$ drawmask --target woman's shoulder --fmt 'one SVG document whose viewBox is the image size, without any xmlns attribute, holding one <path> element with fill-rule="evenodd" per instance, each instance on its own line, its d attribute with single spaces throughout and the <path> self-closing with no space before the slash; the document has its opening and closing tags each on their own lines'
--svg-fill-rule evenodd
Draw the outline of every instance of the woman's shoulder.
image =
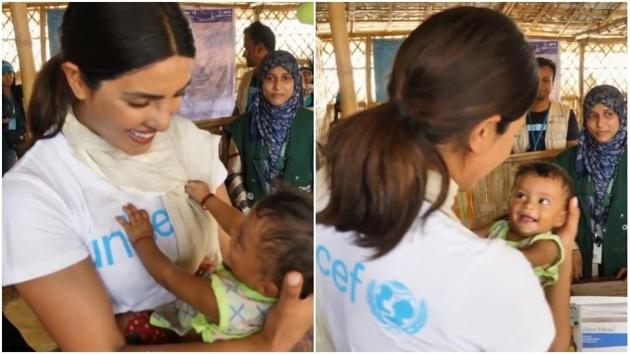
<svg viewBox="0 0 630 354">
<path fill-rule="evenodd" d="M 571 173 L 574 168 L 578 149 L 579 145 L 571 146 L 553 158 L 552 161 L 557 164 L 564 168 L 567 172 Z"/>
</svg>

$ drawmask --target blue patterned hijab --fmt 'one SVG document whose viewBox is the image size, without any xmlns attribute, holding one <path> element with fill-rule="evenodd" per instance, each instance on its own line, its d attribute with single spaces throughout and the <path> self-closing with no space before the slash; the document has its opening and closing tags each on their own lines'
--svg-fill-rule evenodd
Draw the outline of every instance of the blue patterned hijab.
<svg viewBox="0 0 630 354">
<path fill-rule="evenodd" d="M 258 69 L 258 82 L 259 94 L 255 97 L 252 113 L 252 136 L 260 136 L 267 147 L 269 152 L 269 163 L 266 169 L 266 177 L 268 182 L 277 177 L 283 165 L 282 161 L 283 147 L 288 140 L 290 127 L 298 109 L 303 103 L 303 83 L 297 62 L 293 55 L 285 51 L 277 50 L 267 54 Z M 264 96 L 262 87 L 266 76 L 270 71 L 279 66 L 283 67 L 291 76 L 294 82 L 294 91 L 290 98 L 281 106 L 277 107 L 268 102 Z"/>
<path fill-rule="evenodd" d="M 584 128 L 580 134 L 578 141 L 578 149 L 576 161 L 576 170 L 578 174 L 592 176 L 596 196 L 592 202 L 594 210 L 603 209 L 596 214 L 602 214 L 608 207 L 605 203 L 604 199 L 609 183 L 612 183 L 620 157 L 626 149 L 627 123 L 627 114 L 626 103 L 620 91 L 611 85 L 601 85 L 593 88 L 586 95 L 583 106 Z M 599 103 L 603 104 L 618 115 L 620 121 L 618 133 L 609 141 L 605 143 L 599 143 L 591 136 L 586 127 L 586 122 L 592 107 Z M 606 215 L 596 215 L 605 219 Z"/>
</svg>

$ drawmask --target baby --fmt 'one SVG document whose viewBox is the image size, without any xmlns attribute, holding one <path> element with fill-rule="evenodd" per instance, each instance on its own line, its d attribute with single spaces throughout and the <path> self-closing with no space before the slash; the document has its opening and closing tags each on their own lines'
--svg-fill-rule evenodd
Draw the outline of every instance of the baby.
<svg viewBox="0 0 630 354">
<path fill-rule="evenodd" d="M 491 228 L 487 238 L 497 238 L 504 239 L 508 244 L 520 250 L 532 265 L 543 286 L 550 286 L 558 280 L 558 272 L 560 264 L 564 258 L 564 250 L 560 238 L 551 231 L 565 224 L 569 202 L 572 197 L 572 181 L 568 174 L 560 167 L 554 164 L 545 162 L 534 162 L 521 165 L 516 174 L 509 209 L 508 219 L 497 221 Z"/>
<path fill-rule="evenodd" d="M 176 296 L 178 300 L 156 308 L 150 316 L 150 325 L 171 330 L 188 339 L 195 340 L 200 335 L 204 342 L 244 337 L 261 330 L 267 310 L 275 303 L 285 274 L 290 271 L 297 271 L 303 274 L 304 282 L 301 297 L 305 297 L 313 292 L 313 203 L 310 197 L 300 192 L 282 189 L 260 200 L 248 215 L 243 215 L 210 193 L 207 183 L 189 180 L 185 190 L 191 198 L 213 214 L 219 223 L 230 235 L 229 251 L 224 256 L 223 262 L 210 274 L 199 277 L 180 270 L 160 250 L 154 241 L 154 234 L 147 212 L 129 204 L 123 207 L 128 216 L 128 220 L 118 216 L 118 221 L 123 227 L 144 266 L 156 281 Z"/>
</svg>

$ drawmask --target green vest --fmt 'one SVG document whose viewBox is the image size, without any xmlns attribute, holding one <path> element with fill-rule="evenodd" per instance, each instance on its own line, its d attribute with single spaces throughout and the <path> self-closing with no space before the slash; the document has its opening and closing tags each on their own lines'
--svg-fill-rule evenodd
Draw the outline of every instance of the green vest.
<svg viewBox="0 0 630 354">
<path fill-rule="evenodd" d="M 606 232 L 603 239 L 602 254 L 602 271 L 600 276 L 613 276 L 621 267 L 627 267 L 627 149 L 621 156 L 617 169 L 617 175 L 613 185 L 610 210 L 606 223 Z M 587 197 L 594 195 L 594 188 L 587 176 L 577 176 L 575 165 L 578 145 L 566 150 L 556 157 L 553 161 L 565 169 L 573 179 L 574 185 L 574 193 L 578 197 L 580 208 L 580 219 L 578 233 L 576 240 L 581 250 L 583 270 L 583 277 L 588 278 L 592 277 L 593 236 L 588 221 L 588 205 Z"/>
<path fill-rule="evenodd" d="M 303 190 L 312 192 L 313 180 L 313 111 L 303 108 L 299 108 L 291 125 L 287 146 L 284 153 L 287 157 L 282 176 L 282 180 Z M 251 135 L 251 114 L 247 112 L 225 127 L 225 131 L 233 140 L 238 150 L 242 162 L 245 188 L 248 193 L 248 198 L 252 205 L 266 194 L 265 187 L 264 163 L 269 157 L 268 149 L 261 139 L 255 140 Z"/>
</svg>

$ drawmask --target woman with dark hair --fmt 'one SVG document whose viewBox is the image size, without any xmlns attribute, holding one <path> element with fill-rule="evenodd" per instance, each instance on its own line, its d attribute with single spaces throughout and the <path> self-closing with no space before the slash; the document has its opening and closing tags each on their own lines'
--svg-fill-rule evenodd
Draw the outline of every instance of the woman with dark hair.
<svg viewBox="0 0 630 354">
<path fill-rule="evenodd" d="M 326 164 L 318 176 L 324 178 L 318 205 L 316 258 L 319 271 L 317 285 L 319 334 L 328 338 L 336 350 L 405 351 L 540 351 L 550 349 L 554 340 L 554 320 L 542 289 L 525 257 L 501 241 L 478 238 L 461 224 L 451 209 L 457 190 L 471 190 L 474 184 L 508 157 L 515 135 L 523 125 L 525 114 L 536 96 L 538 87 L 537 68 L 530 48 L 517 26 L 501 13 L 485 8 L 457 7 L 432 15 L 406 38 L 396 55 L 388 88 L 389 101 L 337 123 L 331 131 L 324 152 Z M 565 261 L 553 298 L 569 300 L 569 281 Z M 564 244 L 572 244 L 578 207 L 572 206 L 569 221 L 560 233 Z M 554 347 L 568 348 L 568 309 L 563 309 L 559 320 L 566 321 L 555 340 Z"/>
<path fill-rule="evenodd" d="M 155 282 L 142 265 L 116 219 L 122 212 L 122 206 L 130 202 L 147 210 L 155 230 L 154 237 L 159 248 L 183 270 L 192 274 L 205 259 L 216 264 L 221 260 L 218 244 L 218 228 L 213 217 L 188 198 L 184 191 L 186 180 L 203 180 L 227 200 L 226 191 L 221 187 L 226 175 L 218 156 L 219 139 L 197 128 L 192 122 L 174 115 L 180 107 L 182 95 L 190 79 L 195 51 L 193 36 L 186 18 L 176 3 L 70 3 L 65 12 L 61 29 L 61 52 L 44 65 L 36 80 L 28 112 L 33 139 L 31 148 L 19 164 L 3 178 L 3 204 L 12 208 L 3 208 L 3 286 L 13 285 L 61 350 L 110 351 L 121 349 L 133 333 L 148 341 L 129 319 L 136 313 L 173 301 L 175 297 Z M 270 313 L 262 332 L 240 340 L 209 344 L 196 343 L 144 348 L 154 350 L 266 350 L 291 348 L 312 324 L 311 299 L 299 300 L 301 278 L 293 273 L 286 277 L 278 305 Z M 26 314 L 9 313 L 10 304 L 3 304 L 3 312 L 13 322 Z M 125 327 L 125 336 L 118 330 L 119 325 Z M 25 334 L 33 329 L 20 328 Z"/>
<path fill-rule="evenodd" d="M 593 88 L 586 95 L 583 103 L 584 127 L 579 136 L 578 145 L 567 150 L 555 158 L 555 162 L 564 168 L 574 180 L 574 193 L 578 197 L 582 216 L 579 226 L 576 242 L 579 248 L 573 251 L 573 279 L 603 276 L 614 276 L 625 279 L 627 270 L 627 108 L 627 104 L 619 89 L 609 85 L 601 85 Z"/>
<path fill-rule="evenodd" d="M 228 171 L 226 185 L 233 204 L 241 210 L 247 212 L 255 202 L 270 193 L 274 180 L 282 180 L 306 192 L 312 192 L 313 174 L 313 111 L 303 108 L 303 82 L 296 59 L 289 52 L 277 50 L 269 53 L 263 60 L 258 70 L 259 91 L 254 100 L 253 110 L 239 117 L 225 128 L 222 144 L 222 158 Z"/>
<path fill-rule="evenodd" d="M 3 174 L 10 169 L 17 159 L 21 157 L 24 153 L 23 146 L 26 131 L 25 122 L 25 113 L 23 103 L 23 94 L 21 85 L 16 85 L 16 81 L 15 72 L 12 65 L 9 62 L 2 60 L 2 116 L 3 138 L 3 159 L 2 172 Z"/>
</svg>

